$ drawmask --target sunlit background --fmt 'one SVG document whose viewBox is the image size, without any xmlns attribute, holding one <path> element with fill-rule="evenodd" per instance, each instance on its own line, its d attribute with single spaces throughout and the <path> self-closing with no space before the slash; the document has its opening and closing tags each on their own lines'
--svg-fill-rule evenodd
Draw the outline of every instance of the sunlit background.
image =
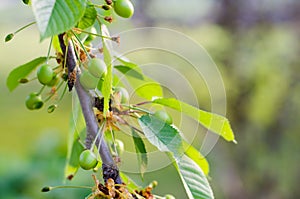
<svg viewBox="0 0 300 199">
<path fill-rule="evenodd" d="M 236 134 L 237 145 L 220 139 L 207 158 L 211 164 L 210 181 L 216 198 L 245 199 L 260 198 L 267 199 L 300 198 L 299 182 L 300 176 L 299 166 L 300 114 L 300 49 L 299 45 L 300 25 L 300 2 L 296 0 L 282 1 L 278 0 L 252 1 L 236 1 L 232 0 L 204 1 L 193 0 L 183 1 L 175 0 L 161 1 L 134 0 L 136 12 L 132 20 L 118 20 L 111 28 L 113 34 L 136 27 L 151 26 L 169 28 L 183 33 L 192 38 L 205 48 L 217 65 L 225 84 L 227 99 L 227 115 Z M 12 199 L 47 198 L 84 198 L 88 191 L 76 190 L 58 190 L 48 193 L 41 193 L 40 189 L 46 185 L 63 185 L 63 175 L 67 146 L 66 147 L 71 107 L 71 95 L 68 94 L 55 112 L 49 115 L 45 109 L 38 111 L 28 111 L 24 104 L 25 98 L 28 93 L 39 89 L 38 84 L 23 85 L 10 94 L 6 86 L 6 77 L 14 67 L 36 58 L 47 54 L 49 39 L 40 43 L 37 28 L 33 26 L 16 35 L 14 39 L 8 43 L 4 43 L 5 35 L 34 20 L 31 9 L 18 0 L 2 0 L 0 4 L 0 110 L 0 198 Z M 144 185 L 156 179 L 160 185 L 153 192 L 162 195 L 171 193 L 179 198 L 187 198 L 181 185 L 180 180 L 172 166 L 145 174 Z M 71 184 L 88 185 L 92 184 L 90 173 L 81 171 Z M 210 110 L 210 100 L 198 94 L 199 106 L 206 110 Z M 138 176 L 132 177 L 139 180 Z"/>
</svg>

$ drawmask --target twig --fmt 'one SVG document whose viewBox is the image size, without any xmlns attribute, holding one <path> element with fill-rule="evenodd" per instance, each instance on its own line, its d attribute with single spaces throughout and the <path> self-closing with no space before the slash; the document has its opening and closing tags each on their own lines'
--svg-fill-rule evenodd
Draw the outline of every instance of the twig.
<svg viewBox="0 0 300 199">
<path fill-rule="evenodd" d="M 110 177 L 116 181 L 114 182 L 120 184 L 122 183 L 117 166 L 114 161 L 111 154 L 107 144 L 103 138 L 102 140 L 103 134 L 100 134 L 97 139 L 96 137 L 99 129 L 97 121 L 92 108 L 92 101 L 91 97 L 84 89 L 80 83 L 80 81 L 75 81 L 75 89 L 77 93 L 86 124 L 87 137 L 86 142 L 86 148 L 90 148 L 92 141 L 96 139 L 96 144 L 101 146 L 98 148 L 100 156 L 102 160 L 102 167 L 105 181 Z M 76 56 L 74 50 L 73 44 L 69 40 L 66 59 L 66 64 L 69 69 L 75 69 L 76 65 Z M 63 38 L 64 34 L 60 34 L 59 39 L 60 45 L 62 49 L 62 52 L 66 52 L 66 46 Z M 80 75 L 77 71 L 77 78 L 78 80 Z M 113 170 L 113 176 L 110 176 L 111 170 Z M 102 141 L 100 145 L 100 140 Z"/>
</svg>

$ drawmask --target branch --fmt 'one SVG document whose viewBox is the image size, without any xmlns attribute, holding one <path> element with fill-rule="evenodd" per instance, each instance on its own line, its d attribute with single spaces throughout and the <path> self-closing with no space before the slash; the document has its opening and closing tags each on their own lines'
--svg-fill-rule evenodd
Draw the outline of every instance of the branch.
<svg viewBox="0 0 300 199">
<path fill-rule="evenodd" d="M 90 149 L 91 141 L 95 140 L 96 137 L 99 130 L 99 127 L 92 108 L 92 100 L 90 95 L 84 89 L 80 83 L 80 81 L 75 81 L 75 89 L 77 93 L 80 103 L 86 124 L 87 137 L 86 142 L 86 147 Z M 119 171 L 113 159 L 107 144 L 103 137 L 103 133 L 102 131 L 98 137 L 97 136 L 96 142 L 96 146 L 99 146 L 99 143 L 101 143 L 99 148 L 98 148 L 100 156 L 102 160 L 102 167 L 103 177 L 105 181 L 110 178 L 114 179 L 115 183 L 120 184 L 122 183 L 121 179 L 119 175 Z M 59 40 L 62 52 L 67 52 L 66 61 L 66 65 L 68 68 L 68 75 L 72 74 L 74 70 L 76 74 L 76 79 L 79 79 L 81 73 L 75 69 L 76 65 L 76 56 L 74 50 L 73 44 L 69 40 L 67 47 L 67 51 L 66 50 L 66 46 L 64 42 L 64 34 L 59 34 Z M 68 81 L 69 89 L 71 89 L 70 85 Z"/>
</svg>

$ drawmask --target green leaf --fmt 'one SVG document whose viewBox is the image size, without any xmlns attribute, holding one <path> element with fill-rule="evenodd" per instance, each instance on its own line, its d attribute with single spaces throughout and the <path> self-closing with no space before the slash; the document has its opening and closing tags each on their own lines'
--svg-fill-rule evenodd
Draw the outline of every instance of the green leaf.
<svg viewBox="0 0 300 199">
<path fill-rule="evenodd" d="M 172 126 L 157 118 L 152 115 L 143 115 L 139 120 L 140 125 L 148 140 L 161 151 L 173 152 L 174 156 L 178 157 L 184 153 L 194 161 L 203 171 L 207 175 L 209 172 L 209 165 L 205 157 L 201 155 L 201 153 L 192 146 L 185 141 L 181 136 L 180 131 L 176 127 Z"/>
<path fill-rule="evenodd" d="M 19 66 L 11 71 L 7 79 L 7 81 L 6 83 L 9 90 L 12 91 L 19 85 L 19 80 L 25 78 L 37 67 L 41 64 L 45 62 L 47 58 L 45 57 L 39 57 L 27 63 L 20 66 Z"/>
<path fill-rule="evenodd" d="M 163 93 L 160 85 L 156 82 L 148 78 L 147 77 L 146 81 L 142 81 L 134 78 L 128 77 L 127 78 L 129 82 L 133 87 L 135 91 L 139 96 L 148 100 L 150 100 L 154 97 L 152 96 L 163 96 Z"/>
<path fill-rule="evenodd" d="M 138 164 L 140 169 L 140 172 L 143 178 L 143 175 L 145 172 L 147 168 L 148 161 L 147 152 L 145 146 L 145 145 L 142 139 L 139 135 L 140 134 L 136 133 L 134 129 L 132 129 L 132 136 L 134 141 L 136 153 L 137 153 Z"/>
<path fill-rule="evenodd" d="M 205 175 L 208 175 L 209 171 L 209 164 L 205 157 L 196 149 L 191 145 L 185 141 L 183 141 L 183 143 L 185 150 L 185 155 L 186 155 L 190 158 L 201 168 Z"/>
<path fill-rule="evenodd" d="M 171 152 L 177 157 L 183 154 L 184 150 L 183 146 L 183 142 L 180 134 L 178 130 L 174 128 L 170 125 L 159 119 L 154 116 L 147 114 L 148 115 L 144 115 L 138 119 L 138 121 L 146 137 L 149 141 L 152 144 L 157 147 L 160 151 L 165 152 Z"/>
<path fill-rule="evenodd" d="M 52 46 L 55 51 L 55 52 L 59 52 L 63 54 L 62 49 L 61 49 L 59 40 L 58 35 L 54 36 L 53 35 L 52 42 Z"/>
<path fill-rule="evenodd" d="M 128 76 L 132 76 L 132 77 L 142 80 L 144 80 L 144 78 L 143 74 L 142 74 L 136 70 L 131 68 L 127 66 L 121 65 L 117 65 L 113 67 L 115 68 L 122 73 Z"/>
<path fill-rule="evenodd" d="M 115 66 L 120 72 L 124 73 L 126 78 L 135 91 L 139 96 L 144 98 L 148 100 L 152 100 L 153 96 L 159 97 L 163 97 L 163 92 L 161 87 L 160 84 L 148 77 L 144 75 L 142 71 L 139 66 L 131 62 L 125 61 L 124 59 L 118 58 L 116 59 L 121 62 L 123 64 L 120 68 L 120 66 Z"/>
<path fill-rule="evenodd" d="M 106 114 L 109 109 L 109 104 L 112 87 L 113 74 L 112 71 L 112 60 L 110 52 L 110 44 L 108 40 L 102 37 L 103 51 L 104 61 L 107 67 L 107 73 L 104 78 L 103 82 L 99 81 L 97 88 L 101 91 L 104 98 L 104 104 L 103 115 L 106 116 Z M 105 25 L 102 24 L 100 28 L 101 30 L 101 34 L 104 36 L 110 37 L 109 33 Z"/>
<path fill-rule="evenodd" d="M 206 173 L 208 170 L 208 163 L 204 158 L 197 150 L 190 146 L 182 139 L 179 131 L 175 128 L 170 125 L 165 123 L 161 120 L 151 115 L 143 115 L 138 121 L 146 137 L 153 145 L 157 147 L 160 151 L 171 152 L 175 158 L 177 162 L 174 163 L 177 169 L 182 180 L 187 193 L 190 198 L 214 198 L 210 187 L 204 173 L 200 167 L 200 166 L 204 168 Z M 193 157 L 194 161 L 187 156 Z M 187 150 L 183 153 L 185 147 Z"/>
<path fill-rule="evenodd" d="M 113 80 L 112 85 L 115 87 L 125 87 L 125 85 L 120 81 L 119 77 L 115 74 L 113 76 Z"/>
<path fill-rule="evenodd" d="M 120 173 L 119 173 L 122 180 L 126 185 L 126 186 L 132 190 L 138 190 L 142 189 L 142 184 L 141 186 L 137 185 L 137 183 L 133 180 L 124 172 L 120 171 Z"/>
<path fill-rule="evenodd" d="M 68 138 L 68 146 L 66 162 L 64 175 L 66 179 L 70 179 L 74 177 L 78 170 L 80 166 L 79 163 L 79 157 L 84 148 L 83 144 L 79 140 L 84 139 L 83 135 L 85 135 L 85 123 L 80 104 L 79 100 L 77 96 L 73 96 L 73 107 L 72 114 L 70 118 L 70 128 Z"/>
<path fill-rule="evenodd" d="M 137 72 L 142 74 L 143 76 L 142 71 L 139 66 L 134 63 L 127 61 L 119 57 L 116 57 L 119 62 L 120 62 L 129 69 L 136 70 Z"/>
<path fill-rule="evenodd" d="M 180 101 L 173 98 L 157 98 L 152 100 L 153 103 L 159 104 L 172 108 L 185 114 L 196 120 L 206 128 L 211 131 L 221 136 L 226 140 L 228 141 L 232 141 L 236 143 L 234 136 L 234 134 L 232 130 L 229 122 L 228 119 L 220 115 L 204 111 L 185 103 Z"/>
<path fill-rule="evenodd" d="M 187 194 L 189 199 L 212 199 L 214 198 L 212 190 L 203 172 L 194 161 L 193 161 L 185 155 L 175 161 L 174 160 L 174 165 L 177 170 L 182 181 Z"/>
<path fill-rule="evenodd" d="M 46 38 L 52 36 L 62 33 L 74 27 L 79 21 L 83 15 L 85 10 L 86 0 L 32 0 L 32 7 L 35 18 L 40 32 L 41 40 Z"/>
<path fill-rule="evenodd" d="M 93 25 L 95 21 L 97 16 L 97 12 L 94 6 L 90 4 L 89 3 L 86 7 L 83 17 L 81 18 L 78 24 L 78 28 L 83 29 L 85 29 L 92 26 Z"/>
<path fill-rule="evenodd" d="M 64 174 L 65 178 L 70 180 L 74 177 L 78 170 L 80 166 L 79 163 L 79 157 L 84 148 L 83 144 L 81 143 L 79 138 L 78 133 L 73 132 L 74 137 L 73 137 L 72 142 L 70 145 L 70 149 L 69 147 L 67 157 L 66 161 L 65 170 Z"/>
</svg>

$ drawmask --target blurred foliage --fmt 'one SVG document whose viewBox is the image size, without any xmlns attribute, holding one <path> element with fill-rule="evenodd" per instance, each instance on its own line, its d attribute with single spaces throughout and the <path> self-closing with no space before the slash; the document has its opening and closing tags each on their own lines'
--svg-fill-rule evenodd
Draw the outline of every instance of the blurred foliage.
<svg viewBox="0 0 300 199">
<path fill-rule="evenodd" d="M 153 14 L 160 1 L 135 1 L 137 12 L 133 24 L 152 25 L 171 28 L 183 32 L 194 39 L 208 51 L 219 68 L 226 87 L 228 117 L 236 134 L 238 145 L 233 145 L 220 141 L 208 157 L 211 164 L 211 182 L 217 198 L 279 198 L 300 198 L 300 192 L 297 187 L 300 176 L 299 166 L 300 160 L 299 152 L 300 107 L 299 26 L 300 16 L 294 11 L 300 8 L 299 2 L 295 1 L 267 1 L 260 7 L 260 0 L 247 3 L 226 0 L 212 3 L 203 3 L 201 13 L 196 9 L 189 9 L 189 5 L 195 7 L 195 1 L 183 8 L 180 1 L 172 1 L 172 12 L 163 12 L 159 6 L 158 15 Z M 24 109 L 24 98 L 29 91 L 28 88 L 18 89 L 13 93 L 9 93 L 5 85 L 7 74 L 13 67 L 46 53 L 47 42 L 43 42 L 41 48 L 36 29 L 26 30 L 4 46 L 3 40 L 6 34 L 31 21 L 33 16 L 28 13 L 28 9 L 16 2 L 12 1 L 16 4 L 1 13 L 1 18 L 8 20 L 0 22 L 1 39 L 0 48 L 1 63 L 0 82 L 1 95 L 0 102 L 0 129 L 1 133 L 0 148 L 0 198 L 82 198 L 86 194 L 80 190 L 54 191 L 50 194 L 41 194 L 40 189 L 45 185 L 53 185 L 62 184 L 63 169 L 66 153 L 66 139 L 70 108 L 70 99 L 64 99 L 64 104 L 52 115 L 42 112 L 29 112 Z M 162 179 L 155 191 L 163 194 L 173 191 L 178 198 L 185 198 L 178 186 L 180 180 L 171 166 L 154 173 L 145 174 L 145 184 L 156 178 Z M 88 175 L 81 173 L 71 183 L 85 185 L 91 182 Z M 179 20 L 176 9 L 190 13 L 185 19 Z M 11 14 L 20 9 L 19 16 Z M 136 180 L 140 180 L 137 176 L 132 175 Z M 122 29 L 129 28 L 121 24 Z M 208 101 L 204 106 L 209 107 Z"/>
</svg>

